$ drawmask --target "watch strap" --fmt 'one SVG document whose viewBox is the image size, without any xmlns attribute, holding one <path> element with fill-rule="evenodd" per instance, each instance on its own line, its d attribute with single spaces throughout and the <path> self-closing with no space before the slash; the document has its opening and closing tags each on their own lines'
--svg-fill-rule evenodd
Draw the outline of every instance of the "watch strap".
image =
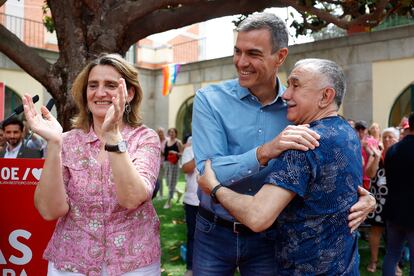
<svg viewBox="0 0 414 276">
<path fill-rule="evenodd" d="M 114 145 L 109 144 L 105 144 L 104 149 L 109 152 L 117 152 L 121 153 L 126 151 L 127 146 L 127 142 L 124 140 L 121 141 Z"/>
<path fill-rule="evenodd" d="M 210 196 L 215 203 L 219 203 L 218 202 L 216 195 L 217 192 L 220 188 L 225 187 L 221 184 L 219 184 L 215 186 L 212 190 L 210 194 Z"/>
</svg>

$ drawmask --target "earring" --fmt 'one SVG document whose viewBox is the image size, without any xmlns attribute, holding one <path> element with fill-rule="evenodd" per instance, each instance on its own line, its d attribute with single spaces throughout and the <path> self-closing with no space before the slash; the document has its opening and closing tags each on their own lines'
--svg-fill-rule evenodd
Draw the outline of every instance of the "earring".
<svg viewBox="0 0 414 276">
<path fill-rule="evenodd" d="M 124 113 L 126 116 L 126 120 L 129 124 L 130 123 L 129 116 L 129 115 L 131 111 L 131 107 L 128 101 L 125 105 L 125 109 Z"/>
<path fill-rule="evenodd" d="M 128 115 L 131 111 L 131 107 L 128 101 L 125 105 L 125 111 Z"/>
</svg>

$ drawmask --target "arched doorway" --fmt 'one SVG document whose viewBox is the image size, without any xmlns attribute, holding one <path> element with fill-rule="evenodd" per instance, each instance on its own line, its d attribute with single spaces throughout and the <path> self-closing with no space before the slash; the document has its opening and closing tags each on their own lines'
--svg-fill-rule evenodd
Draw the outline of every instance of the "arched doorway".
<svg viewBox="0 0 414 276">
<path fill-rule="evenodd" d="M 176 127 L 178 131 L 179 135 L 180 138 L 183 139 L 187 136 L 191 134 L 192 130 L 191 126 L 192 120 L 192 116 L 193 104 L 194 96 L 192 96 L 186 100 L 181 106 L 177 114 L 176 123 Z"/>
<path fill-rule="evenodd" d="M 400 122 L 402 117 L 407 116 L 413 111 L 414 111 L 414 83 L 412 84 L 411 84 L 405 89 L 403 91 L 397 98 L 392 106 L 389 118 L 389 126 L 398 126 Z"/>
<path fill-rule="evenodd" d="M 8 86 L 5 86 L 5 90 L 4 109 L 4 116 L 5 118 L 11 114 L 15 108 L 22 104 L 22 100 L 20 95 Z M 21 119 L 23 115 L 21 113 L 19 116 L 20 120 Z"/>
</svg>

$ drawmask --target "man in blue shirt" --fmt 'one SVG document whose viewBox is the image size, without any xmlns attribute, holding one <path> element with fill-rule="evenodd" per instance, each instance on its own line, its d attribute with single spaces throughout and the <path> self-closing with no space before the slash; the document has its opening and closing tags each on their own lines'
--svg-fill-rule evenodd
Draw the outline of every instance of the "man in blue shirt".
<svg viewBox="0 0 414 276">
<path fill-rule="evenodd" d="M 347 217 L 351 206 L 357 202 L 357 190 L 362 181 L 362 163 L 359 140 L 351 126 L 337 114 L 345 93 L 345 78 L 343 72 L 336 63 L 328 60 L 316 59 L 307 59 L 297 62 L 288 79 L 288 87 L 282 97 L 288 105 L 287 118 L 298 125 L 307 124 L 320 135 L 319 145 L 316 149 L 309 151 L 289 150 L 282 153 L 271 165 L 271 172 L 265 180 L 265 184 L 254 196 L 241 194 L 224 187 L 215 178 L 209 162 L 206 167 L 205 174 L 198 182 L 205 192 L 214 194 L 223 207 L 231 213 L 236 219 L 256 232 L 262 231 L 270 226 L 277 217 L 276 253 L 277 275 L 359 275 L 358 266 L 358 250 L 356 233 L 350 233 Z"/>
<path fill-rule="evenodd" d="M 289 126 L 290 121 L 286 117 L 287 107 L 282 98 L 284 88 L 277 77 L 278 69 L 283 63 L 288 53 L 288 34 L 284 22 L 274 14 L 260 13 L 250 16 L 239 25 L 239 32 L 235 46 L 233 59 L 239 78 L 201 89 L 196 94 L 193 112 L 193 147 L 198 170 L 202 173 L 204 169 L 204 162 L 208 159 L 212 159 L 212 165 L 220 183 L 241 194 L 255 195 L 263 185 L 266 177 L 271 171 L 275 158 L 287 149 L 308 150 L 317 147 L 319 135 L 305 126 Z M 207 194 L 199 193 L 200 205 L 195 234 L 193 269 L 195 275 L 232 275 L 238 266 L 242 275 L 276 275 L 274 252 L 276 232 L 275 227 L 271 226 L 261 233 L 254 233 L 247 227 L 237 222 L 220 203 L 216 203 Z M 355 211 L 349 216 L 351 229 L 355 229 L 365 218 L 375 204 L 375 200 L 367 195 L 367 191 L 361 191 L 360 202 L 350 210 Z"/>
</svg>

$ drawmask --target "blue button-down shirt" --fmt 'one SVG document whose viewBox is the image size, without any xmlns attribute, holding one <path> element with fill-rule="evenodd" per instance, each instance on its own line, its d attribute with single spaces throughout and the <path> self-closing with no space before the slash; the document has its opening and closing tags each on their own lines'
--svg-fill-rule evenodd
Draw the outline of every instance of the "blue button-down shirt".
<svg viewBox="0 0 414 276">
<path fill-rule="evenodd" d="M 278 80 L 279 91 L 274 101 L 266 105 L 262 105 L 256 97 L 246 88 L 240 86 L 238 80 L 235 79 L 218 84 L 211 85 L 201 89 L 196 93 L 193 110 L 193 146 L 197 168 L 200 172 L 204 172 L 204 163 L 207 159 L 211 159 L 213 168 L 220 183 L 239 193 L 254 195 L 263 185 L 266 177 L 270 172 L 271 162 L 267 167 L 261 168 L 256 156 L 257 147 L 273 139 L 290 123 L 286 118 L 287 107 L 281 97 L 285 89 Z M 199 191 L 200 205 L 225 219 L 235 220 L 220 204 L 214 203 L 209 196 Z"/>
</svg>

